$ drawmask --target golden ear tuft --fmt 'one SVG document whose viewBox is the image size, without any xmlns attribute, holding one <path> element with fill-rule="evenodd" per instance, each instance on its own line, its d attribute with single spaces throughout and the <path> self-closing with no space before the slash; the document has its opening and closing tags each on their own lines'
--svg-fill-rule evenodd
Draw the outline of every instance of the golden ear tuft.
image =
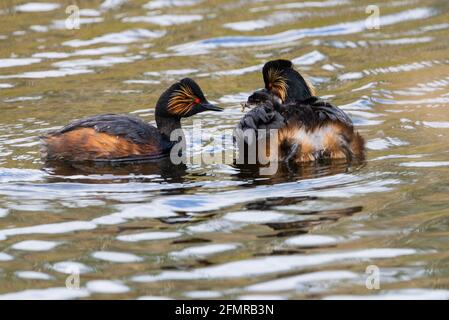
<svg viewBox="0 0 449 320">
<path fill-rule="evenodd" d="M 192 108 L 195 104 L 195 101 L 197 98 L 190 87 L 183 84 L 181 84 L 179 89 L 175 90 L 171 96 L 169 100 L 167 110 L 171 113 L 176 115 L 181 116 L 185 115 L 190 112 Z"/>
<path fill-rule="evenodd" d="M 273 91 L 279 96 L 283 103 L 286 99 L 287 95 L 288 84 L 287 86 L 287 79 L 282 76 L 282 71 L 272 68 L 268 70 L 268 89 Z"/>
</svg>

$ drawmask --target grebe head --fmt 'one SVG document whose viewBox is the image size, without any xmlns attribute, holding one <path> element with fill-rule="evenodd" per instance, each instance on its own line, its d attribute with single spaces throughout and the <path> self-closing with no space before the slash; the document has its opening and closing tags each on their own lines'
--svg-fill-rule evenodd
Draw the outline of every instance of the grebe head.
<svg viewBox="0 0 449 320">
<path fill-rule="evenodd" d="M 165 118 L 182 118 L 189 117 L 201 112 L 208 111 L 222 111 L 223 109 L 208 102 L 198 84 L 193 80 L 189 78 L 184 78 L 171 86 L 162 94 L 157 103 L 156 110 L 156 115 Z"/>
<path fill-rule="evenodd" d="M 278 60 L 273 60 L 266 63 L 263 68 L 263 77 L 265 85 L 265 89 L 280 98 L 283 104 L 284 103 L 299 101 L 303 101 L 315 95 L 315 90 L 312 84 L 297 71 L 293 67 L 292 61 L 280 59 Z"/>
<path fill-rule="evenodd" d="M 275 110 L 279 112 L 281 111 L 282 101 L 276 94 L 264 88 L 254 92 L 248 97 L 247 102 L 242 104 L 243 109 L 248 108 L 255 107 L 259 107 L 261 106 L 266 108 Z"/>
</svg>

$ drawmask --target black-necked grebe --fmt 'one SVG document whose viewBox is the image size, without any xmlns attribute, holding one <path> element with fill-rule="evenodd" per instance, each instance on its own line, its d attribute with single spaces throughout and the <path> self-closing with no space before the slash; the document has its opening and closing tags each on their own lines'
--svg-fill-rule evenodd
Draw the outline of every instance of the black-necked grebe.
<svg viewBox="0 0 449 320">
<path fill-rule="evenodd" d="M 263 76 L 266 88 L 254 92 L 248 99 L 246 106 L 253 107 L 242 119 L 237 127 L 243 131 L 261 129 L 278 129 L 278 139 L 277 150 L 269 150 L 270 156 L 276 155 L 279 160 L 287 162 L 291 161 L 300 163 L 330 159 L 345 159 L 349 161 L 356 158 L 364 159 L 364 140 L 355 129 L 349 116 L 340 109 L 316 97 L 314 87 L 301 74 L 294 69 L 292 63 L 286 59 L 267 62 L 263 68 Z"/>
<path fill-rule="evenodd" d="M 223 109 L 208 102 L 198 84 L 191 79 L 186 78 L 174 84 L 161 95 L 157 103 L 155 113 L 156 127 L 138 118 L 127 115 L 111 114 L 93 116 L 78 120 L 42 138 L 43 143 L 42 156 L 45 160 L 86 161 L 134 160 L 159 158 L 169 154 L 176 141 L 170 141 L 170 135 L 174 129 L 181 129 L 181 118 L 189 117 L 204 111 L 222 111 Z"/>
</svg>

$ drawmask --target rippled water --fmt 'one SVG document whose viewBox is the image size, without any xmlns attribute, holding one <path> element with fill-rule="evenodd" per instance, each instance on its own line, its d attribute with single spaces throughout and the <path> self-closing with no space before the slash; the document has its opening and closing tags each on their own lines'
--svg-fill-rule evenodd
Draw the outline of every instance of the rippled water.
<svg viewBox="0 0 449 320">
<path fill-rule="evenodd" d="M 65 29 L 66 1 L 49 0 L 44 3 L 9 0 L 0 2 L 0 298 L 257 298 L 449 298 L 448 252 L 449 180 L 448 130 L 449 126 L 449 2 L 430 0 L 380 1 L 380 29 L 366 30 L 366 8 L 372 1 L 336 0 L 295 2 L 291 1 L 112 0 L 83 2 L 79 31 Z M 260 70 L 264 62 L 277 57 L 291 58 L 298 68 L 310 76 L 320 94 L 348 112 L 367 141 L 369 152 L 367 162 L 350 166 L 304 166 L 297 171 L 280 170 L 274 177 L 260 176 L 257 170 L 229 165 L 198 165 L 176 166 L 164 161 L 123 166 L 43 166 L 39 157 L 39 136 L 76 118 L 103 113 L 131 113 L 153 122 L 154 104 L 160 92 L 175 80 L 188 75 L 198 81 L 211 100 L 226 108 L 222 114 L 206 113 L 201 118 L 208 135 L 233 128 L 242 115 L 239 104 L 255 89 L 262 86 Z M 367 266 L 376 264 L 380 271 L 380 290 L 366 289 Z M 75 272 L 80 272 L 80 290 L 66 289 L 66 279 Z M 197 139 L 191 148 L 196 156 L 209 148 L 208 142 Z M 184 121 L 184 129 L 192 128 L 192 118 Z"/>
</svg>

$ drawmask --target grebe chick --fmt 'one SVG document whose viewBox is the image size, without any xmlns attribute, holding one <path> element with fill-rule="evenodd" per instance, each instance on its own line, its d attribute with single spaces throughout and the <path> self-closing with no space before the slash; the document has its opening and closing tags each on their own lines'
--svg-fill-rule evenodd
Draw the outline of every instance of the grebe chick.
<svg viewBox="0 0 449 320">
<path fill-rule="evenodd" d="M 263 69 L 263 76 L 266 88 L 254 92 L 249 98 L 245 106 L 254 108 L 245 115 L 238 125 L 241 131 L 265 128 L 270 129 L 278 129 L 278 150 L 270 150 L 270 157 L 277 156 L 279 160 L 288 162 L 293 161 L 298 163 L 334 159 L 343 159 L 350 161 L 356 158 L 363 159 L 365 151 L 363 138 L 354 128 L 352 121 L 344 111 L 316 97 L 314 87 L 294 69 L 291 62 L 287 60 L 277 60 L 266 63 Z"/>
<path fill-rule="evenodd" d="M 62 160 L 71 162 L 86 161 L 113 161 L 118 160 L 125 161 L 142 160 L 160 158 L 169 154 L 176 141 L 170 141 L 170 135 L 172 131 L 181 128 L 181 118 L 189 117 L 204 111 L 222 111 L 223 109 L 208 102 L 198 84 L 191 79 L 185 78 L 169 87 L 160 97 L 156 105 L 155 116 L 157 128 L 139 118 L 127 115 L 113 114 L 98 115 L 75 121 L 68 125 L 41 138 L 43 143 L 41 152 L 43 160 Z"/>
</svg>

